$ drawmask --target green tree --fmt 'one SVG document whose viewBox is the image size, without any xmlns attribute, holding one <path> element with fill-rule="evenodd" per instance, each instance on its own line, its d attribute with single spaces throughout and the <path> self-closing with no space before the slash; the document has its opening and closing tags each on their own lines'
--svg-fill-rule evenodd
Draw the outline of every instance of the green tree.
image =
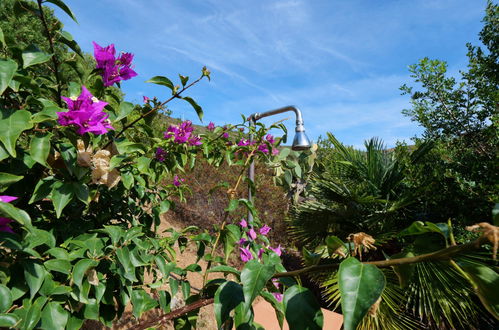
<svg viewBox="0 0 499 330">
<path fill-rule="evenodd" d="M 487 5 L 483 28 L 479 35 L 484 47 L 468 45 L 468 69 L 461 72 L 461 79 L 447 76 L 447 64 L 443 61 L 424 58 L 417 64 L 410 66 L 410 72 L 419 88 L 405 85 L 401 87 L 403 94 L 410 95 L 412 107 L 402 112 L 425 128 L 422 138 L 416 140 L 416 145 L 428 140 L 435 141 L 436 146 L 418 169 L 412 169 L 411 175 L 415 185 L 428 188 L 420 200 L 422 216 L 431 217 L 430 221 L 445 221 L 448 217 L 464 221 L 489 220 L 494 203 L 498 199 L 497 183 L 499 179 L 497 168 L 498 123 L 499 85 L 499 6 L 490 1 Z"/>
</svg>

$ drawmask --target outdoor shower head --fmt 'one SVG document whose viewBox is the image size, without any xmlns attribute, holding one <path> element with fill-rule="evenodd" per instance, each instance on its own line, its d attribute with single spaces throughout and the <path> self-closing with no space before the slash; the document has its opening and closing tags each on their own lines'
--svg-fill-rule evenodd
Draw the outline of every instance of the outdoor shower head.
<svg viewBox="0 0 499 330">
<path fill-rule="evenodd" d="M 292 150 L 298 151 L 305 150 L 311 148 L 311 144 L 309 140 L 304 131 L 297 131 L 293 140 L 292 146 Z"/>
<path fill-rule="evenodd" d="M 301 111 L 297 107 L 293 106 L 287 106 L 285 107 L 269 111 L 262 113 L 258 113 L 252 114 L 249 118 L 250 121 L 255 122 L 260 119 L 266 117 L 285 112 L 290 111 L 295 112 L 296 117 L 296 121 L 295 136 L 292 145 L 292 149 L 297 151 L 304 150 L 311 148 L 311 143 L 307 136 L 306 137 L 302 116 Z"/>
</svg>

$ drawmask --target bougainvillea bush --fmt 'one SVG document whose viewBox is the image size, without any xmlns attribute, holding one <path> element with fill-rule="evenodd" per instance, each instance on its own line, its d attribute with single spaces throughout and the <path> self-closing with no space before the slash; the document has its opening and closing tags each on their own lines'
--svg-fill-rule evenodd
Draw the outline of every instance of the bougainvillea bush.
<svg viewBox="0 0 499 330">
<path fill-rule="evenodd" d="M 16 29 L 0 30 L 0 326 L 25 329 L 79 329 L 86 320 L 95 320 L 109 327 L 129 308 L 138 322 L 136 328 L 143 329 L 161 325 L 172 319 L 177 329 L 195 328 L 197 311 L 203 306 L 214 303 L 215 318 L 220 328 L 255 329 L 252 303 L 259 296 L 271 303 L 281 324 L 285 317 L 293 330 L 322 328 L 322 313 L 312 294 L 292 277 L 307 272 L 339 268 L 345 329 L 353 329 L 377 300 L 384 288 L 385 276 L 376 266 L 389 267 L 401 260 L 382 261 L 370 265 L 360 262 L 353 250 L 344 254 L 345 260 L 327 265 L 315 265 L 287 273 L 281 262 L 282 247 L 268 240 L 270 226 L 260 221 L 252 202 L 237 194 L 241 185 L 255 186 L 245 176 L 247 168 L 254 158 L 288 173 L 286 181 L 292 184 L 289 170 L 300 173 L 298 162 L 286 159 L 289 149 L 277 150 L 280 141 L 267 133 L 270 128 L 286 128 L 281 125 L 250 125 L 245 117 L 241 124 L 221 127 L 210 122 L 203 132 L 197 132 L 190 121 L 159 127 L 156 120 L 174 102 L 188 102 L 201 120 L 204 111 L 186 92 L 199 82 L 210 80 L 210 72 L 204 67 L 196 80 L 180 75 L 178 85 L 163 75 L 152 77 L 145 82 L 163 86 L 166 94 L 161 97 L 144 97 L 144 104 L 137 105 L 124 101 L 119 87 L 130 79 L 145 79 L 133 64 L 133 54 L 116 51 L 115 45 L 94 43 L 94 57 L 82 53 L 72 37 L 52 15 L 46 4 L 55 5 L 75 20 L 73 12 L 60 0 L 8 1 L 3 4 L 12 12 L 8 22 L 15 24 L 17 17 L 29 17 L 28 22 L 39 25 L 43 34 L 39 44 L 26 44 L 26 38 L 18 38 Z M 215 167 L 225 164 L 241 168 L 234 185 L 222 183 L 212 189 L 224 189 L 228 200 L 213 234 L 193 226 L 177 231 L 158 232 L 161 216 L 189 193 L 189 170 L 200 160 Z M 196 247 L 198 259 L 206 261 L 206 268 L 196 263 L 183 267 L 176 265 L 187 245 Z M 202 290 L 192 290 L 187 278 L 189 272 L 202 273 L 204 280 Z M 471 246 L 455 246 L 421 260 L 412 258 L 410 262 L 450 256 Z M 142 320 L 143 313 L 153 309 L 161 310 L 161 315 L 154 319 Z M 242 269 L 232 268 L 228 262 L 233 254 L 245 264 Z M 494 239 L 488 231 L 472 245 L 478 247 Z M 251 222 L 233 215 L 242 208 L 253 215 Z M 478 274 L 474 284 L 481 288 L 491 284 Z M 485 297 L 483 302 L 494 312 L 495 306 Z M 208 281 L 209 272 L 219 276 Z M 363 248 L 361 242 L 355 246 L 355 252 Z M 331 243 L 342 245 L 341 239 Z"/>
</svg>

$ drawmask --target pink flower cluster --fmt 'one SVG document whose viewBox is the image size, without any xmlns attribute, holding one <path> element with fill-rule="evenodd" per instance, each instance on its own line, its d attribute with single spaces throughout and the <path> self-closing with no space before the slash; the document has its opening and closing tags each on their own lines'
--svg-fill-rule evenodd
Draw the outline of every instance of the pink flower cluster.
<svg viewBox="0 0 499 330">
<path fill-rule="evenodd" d="M 214 123 L 210 121 L 210 123 L 205 127 L 210 131 L 214 131 L 215 129 L 215 125 Z"/>
<path fill-rule="evenodd" d="M 15 233 L 9 225 L 12 221 L 12 220 L 8 218 L 0 217 L 0 232 L 4 232 Z M 4 195 L 2 196 L 0 196 L 0 202 L 7 203 L 8 203 L 17 199 L 17 197 Z"/>
<path fill-rule="evenodd" d="M 76 132 L 81 135 L 83 135 L 88 132 L 98 135 L 107 133 L 108 131 L 114 129 L 111 125 L 108 119 L 108 114 L 103 111 L 104 108 L 108 103 L 99 100 L 90 93 L 85 86 L 82 86 L 82 92 L 75 100 L 74 98 L 62 97 L 68 105 L 69 112 L 57 112 L 59 124 L 64 126 L 75 125 L 77 128 Z"/>
<path fill-rule="evenodd" d="M 267 143 L 263 142 L 258 145 L 257 150 L 265 154 L 269 153 L 269 149 Z M 243 138 L 236 144 L 241 147 L 253 145 L 255 144 L 255 141 L 250 141 L 246 139 Z M 265 139 L 268 143 L 272 144 L 276 143 L 274 138 L 271 134 L 267 134 L 266 138 Z M 272 148 L 272 155 L 275 155 L 279 152 L 277 148 Z"/>
<path fill-rule="evenodd" d="M 240 251 L 240 257 L 243 262 L 246 262 L 254 258 L 254 257 L 251 251 L 248 247 L 243 247 L 249 242 L 246 238 L 241 238 L 238 243 L 242 247 L 239 247 Z M 257 234 L 253 227 L 249 229 L 246 234 L 250 241 L 256 240 Z M 271 228 L 267 225 L 263 225 L 258 231 L 261 235 L 266 236 L 270 232 Z M 280 245 L 276 248 L 269 246 L 265 247 L 274 252 L 279 256 L 283 253 Z M 248 224 L 246 220 L 242 219 L 239 224 L 243 228 L 248 228 Z M 266 249 L 260 248 L 258 252 L 258 257 L 260 260 Z"/>
<path fill-rule="evenodd" d="M 164 134 L 164 139 L 172 139 L 173 137 L 173 142 L 180 144 L 186 143 L 192 146 L 197 146 L 202 144 L 201 138 L 198 136 L 193 134 L 194 128 L 191 121 L 188 120 L 183 122 L 179 125 L 170 125 L 167 130 Z"/>
<path fill-rule="evenodd" d="M 131 65 L 134 55 L 130 53 L 122 53 L 116 59 L 114 44 L 104 47 L 102 47 L 93 41 L 94 49 L 94 54 L 97 64 L 97 68 L 102 70 L 101 74 L 102 76 L 104 86 L 107 87 L 122 80 L 128 80 L 138 75 L 132 68 Z"/>
<path fill-rule="evenodd" d="M 173 185 L 177 187 L 181 186 L 182 184 L 185 180 L 186 179 L 180 178 L 176 175 L 175 174 L 173 181 Z"/>
</svg>

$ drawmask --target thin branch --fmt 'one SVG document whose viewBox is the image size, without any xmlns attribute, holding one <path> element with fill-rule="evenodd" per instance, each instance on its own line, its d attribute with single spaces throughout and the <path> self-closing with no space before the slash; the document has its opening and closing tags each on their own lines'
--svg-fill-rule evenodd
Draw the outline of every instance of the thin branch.
<svg viewBox="0 0 499 330">
<path fill-rule="evenodd" d="M 54 45 L 42 7 L 42 0 L 37 0 L 38 6 L 40 13 L 40 18 L 44 27 L 48 40 L 50 48 L 52 54 L 51 58 L 53 65 L 53 71 L 56 79 L 57 85 L 57 103 L 59 107 L 62 107 L 62 101 L 61 97 L 62 95 L 61 88 L 61 84 L 59 74 L 59 64 L 57 60 Z"/>
<path fill-rule="evenodd" d="M 474 241 L 466 244 L 452 246 L 433 252 L 412 257 L 383 260 L 362 262 L 365 264 L 370 264 L 382 268 L 422 262 L 427 261 L 447 260 L 456 255 L 461 253 L 478 249 L 483 244 L 488 242 L 487 237 L 481 237 Z M 334 264 L 327 264 L 310 266 L 300 269 L 288 272 L 276 273 L 273 278 L 298 276 L 310 272 L 319 272 L 336 269 L 339 267 L 339 263 Z"/>
<path fill-rule="evenodd" d="M 142 323 L 135 327 L 136 330 L 142 330 L 150 328 L 155 326 L 162 325 L 168 321 L 179 317 L 185 314 L 200 308 L 214 303 L 214 298 L 204 298 L 195 302 L 173 311 L 169 313 L 165 314 L 154 320 Z"/>
<path fill-rule="evenodd" d="M 179 97 L 183 92 L 197 83 L 201 80 L 202 80 L 205 75 L 202 75 L 202 76 L 188 85 L 184 87 L 179 91 L 174 94 L 168 99 L 162 103 L 160 105 L 153 108 L 149 111 L 139 117 L 126 126 L 115 136 L 113 140 L 109 141 L 104 147 L 103 149 L 107 148 L 113 141 L 119 137 L 128 129 L 135 125 L 137 122 L 160 109 L 165 105 L 174 99 Z"/>
</svg>

